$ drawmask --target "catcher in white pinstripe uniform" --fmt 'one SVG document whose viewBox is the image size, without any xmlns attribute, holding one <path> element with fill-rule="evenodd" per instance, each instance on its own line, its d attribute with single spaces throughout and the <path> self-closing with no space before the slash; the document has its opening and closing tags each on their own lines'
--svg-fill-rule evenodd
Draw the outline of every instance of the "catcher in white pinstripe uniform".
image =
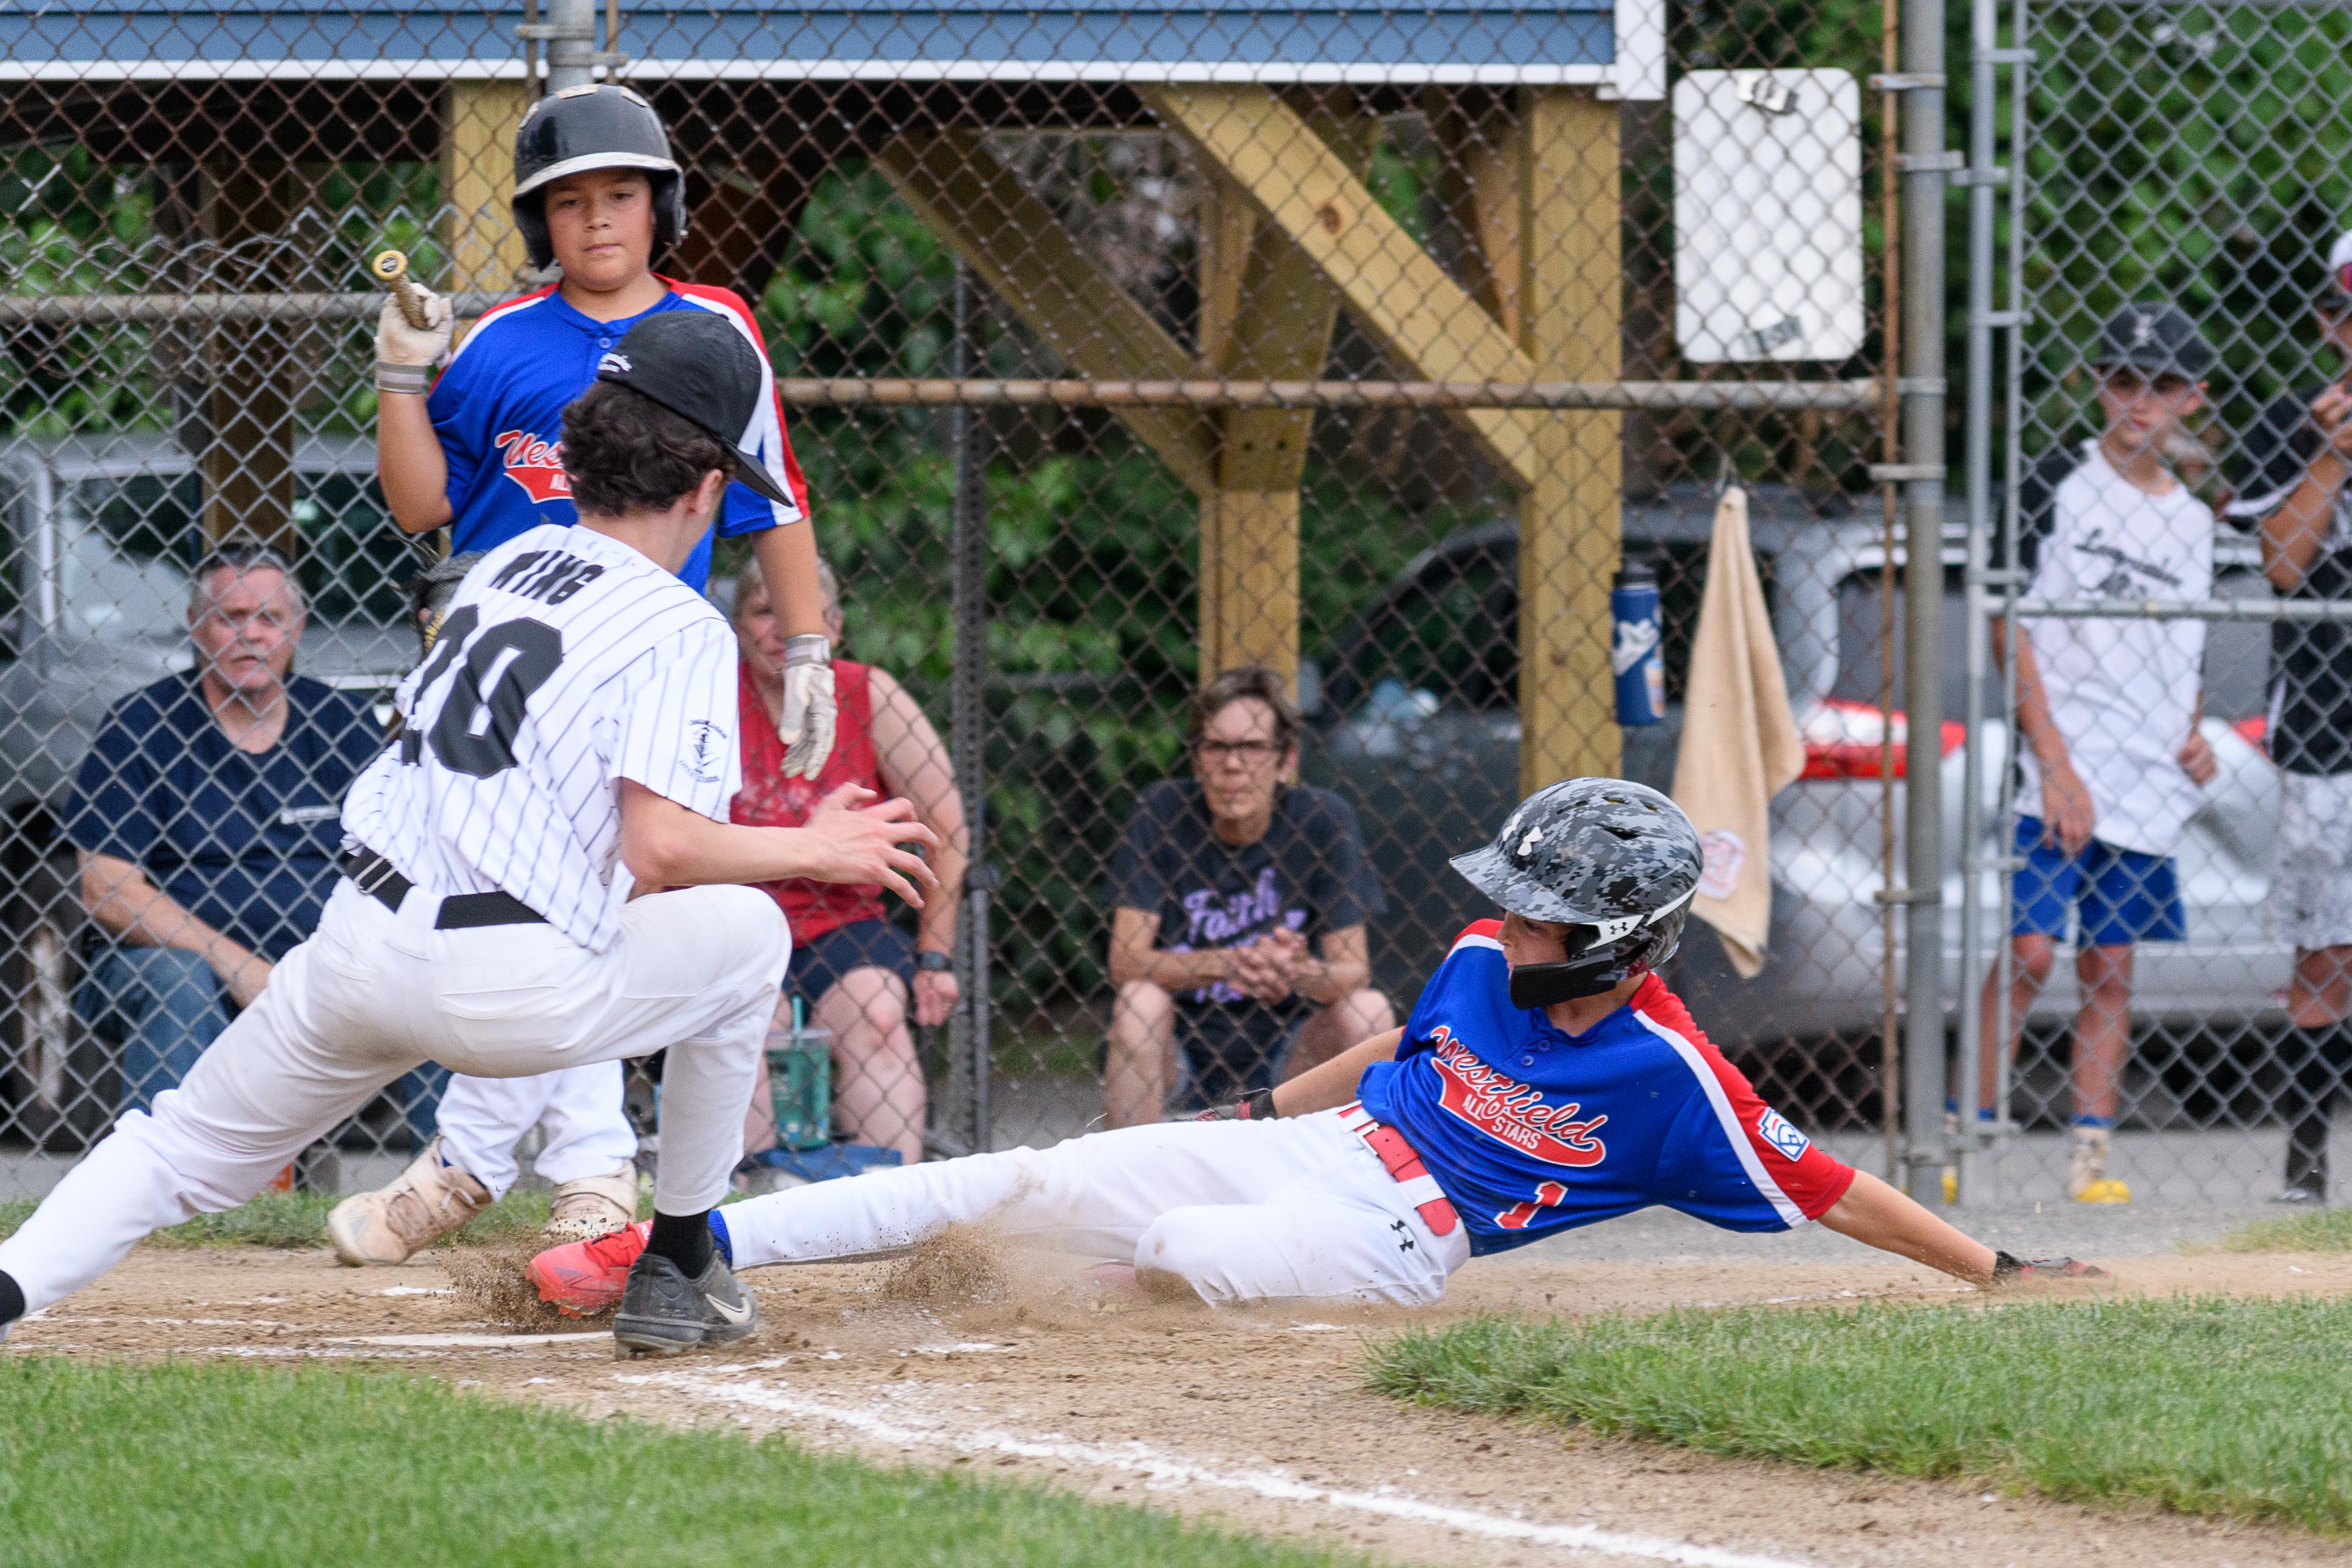
<svg viewBox="0 0 2352 1568">
<path fill-rule="evenodd" d="M 264 991 L 152 1112 L 131 1112 L 0 1249 L 0 1327 L 94 1280 L 152 1229 L 245 1202 L 294 1155 L 401 1075 L 431 1059 L 486 1078 L 517 1076 L 667 1049 L 651 1245 L 631 1275 L 614 1335 L 623 1352 L 667 1352 L 751 1333 L 757 1308 L 714 1250 L 707 1220 L 740 1152 L 740 1116 L 791 944 L 774 901 L 738 882 L 791 877 L 884 883 L 914 903 L 934 878 L 909 845 L 934 842 L 903 801 L 862 805 L 863 791 L 842 790 L 802 829 L 738 827 L 724 821 L 737 779 L 736 647 L 724 619 L 675 574 L 733 479 L 771 492 L 780 485 L 743 447 L 758 408 L 761 365 L 738 331 L 703 311 L 670 311 L 633 327 L 564 418 L 564 453 L 581 521 L 533 529 L 486 552 L 457 590 L 429 658 L 400 688 L 403 735 L 355 782 L 344 809 L 345 871 L 312 937 L 286 956 Z M 638 883 L 676 889 L 631 900 Z"/>
</svg>

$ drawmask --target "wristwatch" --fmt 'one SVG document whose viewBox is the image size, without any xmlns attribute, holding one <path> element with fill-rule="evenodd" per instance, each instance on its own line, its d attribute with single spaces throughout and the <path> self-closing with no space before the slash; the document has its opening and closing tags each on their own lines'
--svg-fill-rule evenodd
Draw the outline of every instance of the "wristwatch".
<svg viewBox="0 0 2352 1568">
<path fill-rule="evenodd" d="M 932 950 L 924 950 L 916 954 L 915 967 L 921 972 L 945 972 L 953 969 L 952 957 L 947 952 Z"/>
</svg>

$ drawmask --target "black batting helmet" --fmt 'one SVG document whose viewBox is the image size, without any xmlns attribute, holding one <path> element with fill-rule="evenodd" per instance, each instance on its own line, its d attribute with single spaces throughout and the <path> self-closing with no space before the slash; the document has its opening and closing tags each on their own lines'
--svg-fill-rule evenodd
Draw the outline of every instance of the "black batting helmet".
<svg viewBox="0 0 2352 1568">
<path fill-rule="evenodd" d="M 1703 856 L 1696 829 L 1679 807 L 1654 789 L 1618 778 L 1586 778 L 1550 785 L 1517 805 L 1491 845 L 1452 858 L 1454 868 L 1506 910 L 1529 920 L 1570 925 L 1565 962 L 1516 966 L 1511 973 L 1510 994 L 1514 1006 L 1538 1007 L 1604 992 L 1645 969 L 1655 969 L 1675 952 L 1703 869 Z"/>
<path fill-rule="evenodd" d="M 534 268 L 545 269 L 554 259 L 544 212 L 544 186 L 558 178 L 593 169 L 625 169 L 645 172 L 651 184 L 656 253 L 676 243 L 684 232 L 686 218 L 682 174 L 659 117 L 645 99 L 627 87 L 610 83 L 571 87 L 543 97 L 527 112 L 518 131 L 515 146 L 516 183 L 511 209 Z"/>
</svg>

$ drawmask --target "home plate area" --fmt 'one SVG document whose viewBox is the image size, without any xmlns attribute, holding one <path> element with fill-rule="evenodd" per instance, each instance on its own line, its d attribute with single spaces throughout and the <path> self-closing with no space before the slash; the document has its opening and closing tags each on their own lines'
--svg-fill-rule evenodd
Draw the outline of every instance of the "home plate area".
<svg viewBox="0 0 2352 1568">
<path fill-rule="evenodd" d="M 1721 1261 L 1499 1261 L 1472 1266 L 1437 1309 L 1212 1310 L 1098 1287 L 1067 1258 L 1018 1254 L 965 1236 L 890 1263 L 764 1269 L 745 1275 L 761 1300 L 761 1333 L 723 1353 L 618 1363 L 596 1323 L 528 1315 L 480 1281 L 512 1260 L 443 1247 L 406 1269 L 345 1270 L 323 1252 L 142 1250 L 100 1284 L 23 1325 L 4 1352 L 385 1363 L 499 1397 L 544 1401 L 589 1415 L 773 1434 L 889 1462 L 1039 1480 L 1079 1493 L 1415 1563 L 1669 1563 L 1700 1568 L 2107 1561 L 2302 1564 L 2340 1561 L 2340 1546 L 2285 1532 L 2200 1523 L 2146 1510 L 2096 1510 L 1982 1488 L 1732 1459 L 1399 1404 L 1365 1389 L 1364 1344 L 1400 1331 L 1482 1313 L 1651 1312 L 1676 1306 L 1920 1300 L 1969 1310 L 1983 1300 L 1930 1271 L 1855 1257 L 1852 1263 Z M 2352 1261 L 2303 1256 L 2105 1258 L 2125 1291 L 2352 1291 Z"/>
</svg>

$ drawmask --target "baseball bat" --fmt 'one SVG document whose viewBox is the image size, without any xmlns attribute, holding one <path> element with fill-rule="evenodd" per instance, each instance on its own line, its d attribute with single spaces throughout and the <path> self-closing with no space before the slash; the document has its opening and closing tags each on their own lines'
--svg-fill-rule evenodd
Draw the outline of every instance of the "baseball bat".
<svg viewBox="0 0 2352 1568">
<path fill-rule="evenodd" d="M 394 293 L 402 315 L 412 328 L 424 331 L 429 324 L 423 299 L 408 279 L 408 262 L 404 253 L 397 249 L 387 249 L 376 254 L 371 264 L 372 273 Z"/>
</svg>

